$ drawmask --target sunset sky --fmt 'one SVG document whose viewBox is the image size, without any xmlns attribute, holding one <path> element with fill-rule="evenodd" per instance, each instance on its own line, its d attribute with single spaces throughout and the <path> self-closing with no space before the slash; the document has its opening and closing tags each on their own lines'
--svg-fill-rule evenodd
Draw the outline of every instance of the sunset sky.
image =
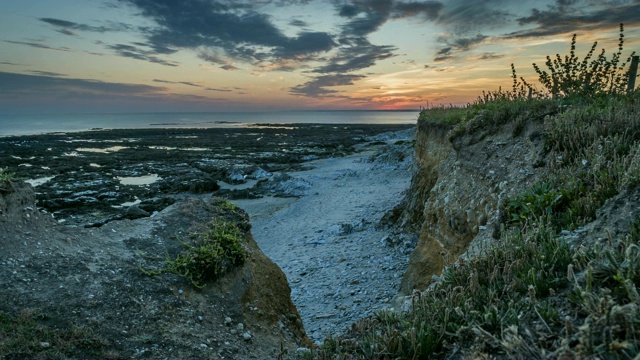
<svg viewBox="0 0 640 360">
<path fill-rule="evenodd" d="M 578 33 L 578 55 L 582 57 L 596 39 L 610 54 L 617 50 L 619 23 L 625 23 L 625 59 L 632 50 L 640 51 L 640 0 L 560 0 L 554 1 L 466 0 L 414 1 L 368 0 L 349 1 L 291 0 L 254 0 L 232 1 L 193 0 L 0 0 L 0 113 L 49 112 L 247 111 L 309 109 L 416 109 L 434 104 L 463 104 L 473 100 L 483 90 L 494 90 L 501 86 L 510 88 L 511 62 L 524 77 L 532 77 L 532 63 L 544 64 L 546 55 L 568 54 L 571 34 Z"/>
</svg>

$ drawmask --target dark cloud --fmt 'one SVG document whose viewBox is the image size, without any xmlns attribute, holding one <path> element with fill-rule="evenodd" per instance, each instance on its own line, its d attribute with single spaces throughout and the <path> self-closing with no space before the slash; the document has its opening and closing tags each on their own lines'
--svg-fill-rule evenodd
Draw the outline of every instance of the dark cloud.
<svg viewBox="0 0 640 360">
<path fill-rule="evenodd" d="M 485 52 L 478 57 L 479 60 L 489 60 L 503 58 L 506 56 L 502 54 L 497 54 L 493 52 Z"/>
<path fill-rule="evenodd" d="M 499 28 L 510 23 L 514 15 L 500 9 L 509 1 L 503 0 L 486 0 L 480 1 L 454 0 L 446 2 L 446 6 L 439 14 L 437 22 L 451 29 L 457 34 L 462 36 L 482 30 L 494 28 Z"/>
<path fill-rule="evenodd" d="M 161 87 L 156 87 L 147 85 L 135 84 L 111 83 L 93 80 L 61 78 L 57 76 L 47 76 L 29 75 L 13 73 L 0 72 L 0 94 L 15 94 L 19 93 L 39 95 L 40 94 L 56 94 L 60 96 L 75 94 L 81 94 L 130 96 L 133 95 L 137 96 L 161 93 L 168 89 Z"/>
<path fill-rule="evenodd" d="M 221 69 L 229 71 L 239 70 L 240 69 L 230 64 L 226 64 L 219 67 L 221 68 Z"/>
<path fill-rule="evenodd" d="M 177 81 L 179 82 L 165 80 L 159 79 L 154 79 L 153 82 L 163 83 L 174 84 L 180 84 L 195 87 L 203 88 L 203 86 L 192 82 L 184 81 Z"/>
<path fill-rule="evenodd" d="M 148 30 L 146 34 L 149 46 L 154 50 L 179 48 L 184 49 L 221 49 L 227 57 L 251 62 L 267 60 L 280 57 L 291 57 L 328 51 L 335 46 L 331 36 L 323 32 L 303 32 L 294 37 L 287 37 L 272 23 L 270 17 L 252 10 L 252 4 L 202 0 L 195 0 L 184 2 L 177 2 L 173 0 L 119 0 L 134 6 L 141 11 L 141 14 L 157 23 L 158 27 Z"/>
<path fill-rule="evenodd" d="M 408 2 L 406 3 L 398 2 L 394 4 L 392 16 L 394 18 L 402 18 L 418 16 L 423 16 L 429 20 L 436 20 L 440 16 L 444 6 L 440 1 L 426 1 L 424 2 Z"/>
<path fill-rule="evenodd" d="M 222 98 L 212 98 L 196 95 L 182 95 L 169 93 L 169 89 L 165 87 L 140 84 L 114 83 L 84 79 L 64 78 L 49 76 L 42 76 L 0 72 L 0 108 L 7 109 L 11 111 L 33 111 L 35 106 L 38 111 L 62 111 L 66 112 L 91 111 L 125 112 L 130 111 L 148 111 L 152 109 L 156 111 L 177 111 L 212 110 L 216 108 L 211 106 L 211 102 L 228 101 Z"/>
<path fill-rule="evenodd" d="M 66 35 L 76 35 L 73 30 L 79 31 L 96 32 L 102 33 L 114 31 L 127 31 L 132 29 L 128 24 L 110 22 L 108 26 L 92 26 L 69 21 L 60 19 L 50 18 L 40 18 L 39 20 L 43 22 L 47 23 L 57 28 L 56 31 Z"/>
<path fill-rule="evenodd" d="M 448 60 L 455 57 L 456 54 L 467 51 L 476 46 L 482 43 L 490 37 L 482 34 L 478 34 L 472 37 L 461 37 L 450 39 L 444 37 L 440 37 L 437 41 L 446 44 L 436 52 L 436 56 L 433 61 L 443 61 Z"/>
<path fill-rule="evenodd" d="M 597 5 L 592 11 L 584 11 L 586 5 L 580 1 L 557 0 L 555 4 L 549 5 L 546 9 L 542 10 L 535 8 L 531 10 L 529 15 L 516 19 L 520 25 L 535 25 L 534 28 L 514 32 L 504 35 L 508 38 L 529 38 L 569 33 L 584 30 L 612 30 L 618 23 L 631 24 L 638 24 L 640 11 L 640 1 L 628 1 L 604 2 Z"/>
<path fill-rule="evenodd" d="M 37 75 L 53 77 L 65 77 L 69 75 L 54 72 L 44 71 L 34 70 L 30 70 L 29 73 Z"/>
<path fill-rule="evenodd" d="M 115 51 L 118 55 L 135 59 L 140 60 L 156 63 L 162 65 L 174 67 L 178 66 L 177 63 L 164 60 L 156 56 L 158 54 L 154 51 L 149 51 L 132 45 L 122 44 L 115 44 L 113 45 L 108 45 L 107 48 Z"/>
<path fill-rule="evenodd" d="M 290 89 L 290 93 L 309 97 L 328 96 L 336 97 L 337 90 L 327 89 L 329 87 L 353 85 L 355 81 L 360 80 L 366 76 L 360 75 L 335 74 L 333 75 L 325 75 L 319 76 L 303 84 L 294 87 Z"/>
<path fill-rule="evenodd" d="M 39 43 L 35 42 L 27 42 L 19 41 L 3 40 L 7 43 L 11 43 L 12 44 L 28 46 L 41 49 L 60 51 L 67 52 L 71 52 L 72 50 L 68 48 L 64 47 L 58 47 L 60 48 L 53 47 Z"/>
<path fill-rule="evenodd" d="M 349 4 L 341 5 L 338 11 L 339 15 L 350 20 L 342 27 L 342 37 L 355 37 L 357 38 L 365 36 L 379 29 L 379 27 L 389 20 L 392 8 L 392 0 L 357 0 Z"/>
<path fill-rule="evenodd" d="M 233 90 L 227 89 L 215 88 L 205 87 L 207 88 L 203 88 L 208 91 L 225 92 L 230 92 Z"/>
<path fill-rule="evenodd" d="M 314 69 L 313 72 L 318 73 L 346 73 L 367 68 L 373 66 L 377 61 L 386 59 L 395 56 L 393 52 L 396 48 L 392 46 L 380 46 L 367 43 L 356 46 L 341 48 L 337 56 L 331 59 L 328 64 Z"/>
<path fill-rule="evenodd" d="M 2 61 L 4 62 L 0 62 L 0 64 L 4 65 L 17 66 L 22 66 L 22 64 L 19 64 L 10 62 Z"/>
<path fill-rule="evenodd" d="M 310 25 L 306 22 L 301 20 L 297 20 L 297 19 L 289 22 L 289 25 L 299 27 L 306 27 Z"/>
</svg>

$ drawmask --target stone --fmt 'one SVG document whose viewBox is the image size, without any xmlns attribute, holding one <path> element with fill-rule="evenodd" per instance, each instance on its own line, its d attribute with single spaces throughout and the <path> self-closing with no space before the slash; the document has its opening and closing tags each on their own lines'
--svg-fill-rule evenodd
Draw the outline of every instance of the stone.
<svg viewBox="0 0 640 360">
<path fill-rule="evenodd" d="M 134 205 L 135 206 L 130 206 L 127 210 L 124 216 L 128 219 L 133 220 L 145 217 L 149 217 L 150 215 L 149 213 L 145 211 Z"/>
</svg>

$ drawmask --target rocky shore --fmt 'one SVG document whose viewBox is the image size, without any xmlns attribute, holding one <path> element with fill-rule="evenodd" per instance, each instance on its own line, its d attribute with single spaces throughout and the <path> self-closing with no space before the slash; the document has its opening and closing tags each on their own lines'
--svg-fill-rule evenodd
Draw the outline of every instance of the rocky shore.
<svg viewBox="0 0 640 360">
<path fill-rule="evenodd" d="M 1 349 L 6 356 L 137 357 L 274 358 L 304 350 L 312 345 L 303 328 L 316 343 L 349 327 L 351 322 L 389 304 L 399 284 L 413 240 L 392 236 L 380 221 L 387 210 L 398 204 L 411 176 L 413 127 L 404 125 L 297 125 L 289 127 L 269 126 L 236 129 L 99 131 L 0 138 L 0 159 L 17 177 L 32 183 L 12 182 L 0 196 L 0 243 L 4 251 L 0 259 L 0 296 L 11 300 L 0 307 L 0 339 L 5 329 L 35 322 L 39 331 L 27 346 L 18 350 Z M 199 291 L 185 280 L 172 274 L 149 277 L 139 269 L 160 265 L 165 254 L 176 254 L 181 239 L 215 217 L 230 218 L 247 230 L 245 247 L 249 254 L 246 264 Z M 252 220 L 223 202 L 226 197 L 247 210 Z M 85 345 L 73 345 L 76 336 L 88 338 Z M 390 247 L 399 241 L 405 247 Z"/>
<path fill-rule="evenodd" d="M 266 193 L 280 192 L 283 196 L 296 196 L 280 187 L 246 189 L 253 185 L 237 188 L 226 186 L 266 180 L 272 173 L 303 169 L 308 160 L 346 155 L 355 151 L 354 146 L 368 143 L 367 137 L 381 133 L 414 127 L 410 125 L 363 125 L 291 124 L 285 125 L 268 124 L 259 126 L 200 129 L 166 129 L 108 130 L 12 137 L 0 137 L 0 164 L 35 186 L 39 207 L 69 225 L 95 227 L 124 218 L 132 219 L 149 216 L 171 204 L 184 194 L 210 194 L 218 191 L 217 195 L 235 198 L 254 198 Z"/>
</svg>

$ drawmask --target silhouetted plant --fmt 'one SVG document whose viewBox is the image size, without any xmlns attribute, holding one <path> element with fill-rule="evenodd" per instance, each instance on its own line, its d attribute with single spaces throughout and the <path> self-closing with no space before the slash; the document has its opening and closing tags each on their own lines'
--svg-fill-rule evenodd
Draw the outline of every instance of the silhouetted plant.
<svg viewBox="0 0 640 360">
<path fill-rule="evenodd" d="M 605 48 L 601 50 L 600 54 L 594 57 L 598 42 L 596 41 L 581 61 L 575 54 L 577 34 L 573 35 L 570 48 L 570 54 L 563 57 L 556 53 L 555 58 L 547 55 L 545 64 L 548 70 L 543 70 L 534 62 L 533 67 L 538 76 L 538 80 L 546 91 L 540 91 L 530 84 L 523 78 L 516 75 L 515 65 L 511 65 L 512 69 L 513 87 L 511 95 L 514 98 L 522 98 L 531 96 L 540 97 L 548 97 L 564 99 L 586 99 L 605 94 L 617 94 L 626 92 L 629 76 L 629 69 L 624 69 L 636 52 L 632 52 L 625 62 L 621 63 L 624 40 L 624 26 L 620 23 L 620 30 L 618 50 L 610 59 L 607 58 Z"/>
</svg>

